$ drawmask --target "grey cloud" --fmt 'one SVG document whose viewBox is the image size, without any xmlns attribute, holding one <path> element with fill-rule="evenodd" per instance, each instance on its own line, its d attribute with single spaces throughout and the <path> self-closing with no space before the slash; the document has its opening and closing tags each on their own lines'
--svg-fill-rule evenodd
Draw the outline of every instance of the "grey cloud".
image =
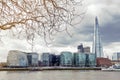
<svg viewBox="0 0 120 80">
<path fill-rule="evenodd" d="M 72 31 L 69 31 L 70 34 L 72 34 L 72 36 L 70 36 L 66 33 L 62 32 L 64 33 L 60 33 L 60 35 L 57 35 L 55 38 L 55 40 L 53 44 L 55 46 L 68 46 L 73 45 L 71 46 L 76 46 L 77 41 L 79 45 L 82 41 L 83 42 L 92 40 L 93 36 L 92 37 L 93 32 L 92 31 L 93 27 L 92 26 L 88 27 L 90 26 L 84 26 L 84 28 L 82 27 L 73 28 Z"/>
<path fill-rule="evenodd" d="M 105 43 L 116 42 L 120 42 L 120 15 L 118 16 L 114 16 L 114 19 L 112 21 L 105 24 L 104 27 L 101 28 L 101 35 L 103 39 L 103 40 Z"/>
<path fill-rule="evenodd" d="M 76 25 L 78 26 L 74 29 L 71 30 L 75 33 L 74 34 L 72 38 L 71 39 L 68 35 L 62 34 L 59 36 L 57 34 L 57 38 L 55 42 L 57 44 L 61 44 L 62 46 L 69 45 L 73 45 L 78 42 L 78 43 L 84 41 L 88 42 L 92 42 L 93 41 L 93 37 L 94 23 L 94 19 L 96 15 L 97 17 L 98 16 L 100 27 L 101 36 L 103 44 L 108 44 L 114 42 L 119 42 L 120 40 L 119 36 L 120 38 L 119 32 L 120 28 L 119 24 L 120 26 L 120 13 L 119 9 L 120 5 L 119 6 L 120 1 L 116 0 L 100 0 L 102 1 L 96 0 L 92 0 L 88 1 L 89 4 L 87 5 L 88 7 L 92 5 L 94 5 L 96 10 L 92 12 L 90 12 L 90 10 L 88 10 L 85 16 L 85 17 L 80 25 Z M 94 14 L 95 12 L 97 14 L 95 15 Z M 90 13 L 94 13 L 92 14 Z"/>
</svg>

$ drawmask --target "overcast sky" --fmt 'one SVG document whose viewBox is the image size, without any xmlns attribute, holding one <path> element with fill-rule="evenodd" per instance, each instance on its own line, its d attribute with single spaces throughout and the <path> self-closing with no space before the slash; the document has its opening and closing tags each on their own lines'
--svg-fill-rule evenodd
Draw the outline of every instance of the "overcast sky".
<svg viewBox="0 0 120 80">
<path fill-rule="evenodd" d="M 85 0 L 83 5 L 85 6 L 86 13 L 84 17 L 84 18 L 81 23 L 76 26 L 77 27 L 73 29 L 73 28 L 68 31 L 71 33 L 72 37 L 68 36 L 65 32 L 59 33 L 54 37 L 54 40 L 50 45 L 46 46 L 45 42 L 42 40 L 38 38 L 37 40 L 36 38 L 36 44 L 34 50 L 40 54 L 43 52 L 54 52 L 58 54 L 58 53 L 62 51 L 67 51 L 76 52 L 77 50 L 77 46 L 81 43 L 83 43 L 84 46 L 88 46 L 92 47 L 93 38 L 94 20 L 96 16 L 98 17 L 100 28 L 102 43 L 105 56 L 111 56 L 113 52 L 120 52 L 120 16 L 120 0 Z M 6 61 L 7 55 L 9 50 L 16 50 L 26 51 L 30 51 L 30 45 L 24 40 L 19 40 L 12 37 L 2 37 L 1 40 L 4 41 L 0 43 L 0 62 L 5 61 Z"/>
</svg>

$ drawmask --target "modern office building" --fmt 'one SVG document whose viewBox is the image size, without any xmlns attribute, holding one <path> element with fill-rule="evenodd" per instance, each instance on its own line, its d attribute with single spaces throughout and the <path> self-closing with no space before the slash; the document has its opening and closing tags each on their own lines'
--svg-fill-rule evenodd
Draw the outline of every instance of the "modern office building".
<svg viewBox="0 0 120 80">
<path fill-rule="evenodd" d="M 38 66 L 38 55 L 39 57 L 38 53 L 32 52 L 30 53 L 26 53 L 28 61 L 28 66 Z"/>
<path fill-rule="evenodd" d="M 94 36 L 93 49 L 93 53 L 95 53 L 96 57 L 103 57 L 103 51 L 102 47 L 100 34 L 99 27 L 98 18 L 96 16 L 95 21 L 94 32 Z"/>
<path fill-rule="evenodd" d="M 54 66 L 56 58 L 55 54 L 50 54 L 49 57 L 49 63 L 50 61 L 49 65 L 51 66 Z"/>
<path fill-rule="evenodd" d="M 90 47 L 84 47 L 84 53 L 90 53 Z"/>
<path fill-rule="evenodd" d="M 60 62 L 60 55 L 50 54 L 50 66 L 59 66 Z"/>
<path fill-rule="evenodd" d="M 51 54 L 49 53 L 43 53 L 41 56 L 41 65 L 44 66 L 59 66 L 60 64 L 60 55 Z"/>
<path fill-rule="evenodd" d="M 55 57 L 55 61 L 54 66 L 60 66 L 60 55 L 56 55 Z"/>
<path fill-rule="evenodd" d="M 7 65 L 10 67 L 23 67 L 34 66 L 38 66 L 38 54 L 36 53 L 29 53 L 16 50 L 13 50 L 9 51 L 7 58 Z"/>
<path fill-rule="evenodd" d="M 74 66 L 77 67 L 85 67 L 86 59 L 86 54 L 80 53 L 74 53 L 73 57 L 74 55 L 73 59 L 74 57 Z"/>
<path fill-rule="evenodd" d="M 72 66 L 73 62 L 73 56 L 71 52 L 65 51 L 63 52 L 61 52 L 60 59 L 60 66 L 65 66 L 69 67 Z"/>
<path fill-rule="evenodd" d="M 78 45 L 77 50 L 78 48 L 78 53 L 90 53 L 90 47 L 84 47 L 83 44 L 79 44 L 81 45 Z"/>
<path fill-rule="evenodd" d="M 95 54 L 91 53 L 90 54 L 86 54 L 86 66 L 89 67 L 95 67 L 96 65 L 96 58 Z"/>
<path fill-rule="evenodd" d="M 42 53 L 41 58 L 42 66 L 50 66 L 50 53 Z"/>
<path fill-rule="evenodd" d="M 112 60 L 119 60 L 120 62 L 120 52 L 115 52 L 117 53 L 113 53 L 112 58 Z"/>
<path fill-rule="evenodd" d="M 12 67 L 27 67 L 28 65 L 28 60 L 25 52 L 14 50 L 10 50 L 12 51 L 9 51 L 7 58 L 7 66 Z"/>
<path fill-rule="evenodd" d="M 78 48 L 78 52 L 84 53 L 84 51 L 83 44 L 79 44 L 81 45 L 78 45 L 77 50 Z"/>
</svg>

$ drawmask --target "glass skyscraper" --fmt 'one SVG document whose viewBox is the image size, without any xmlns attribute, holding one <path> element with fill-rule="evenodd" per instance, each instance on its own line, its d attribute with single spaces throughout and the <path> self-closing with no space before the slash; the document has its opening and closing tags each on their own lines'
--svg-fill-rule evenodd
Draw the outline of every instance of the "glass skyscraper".
<svg viewBox="0 0 120 80">
<path fill-rule="evenodd" d="M 103 51 L 101 43 L 101 39 L 100 35 L 99 28 L 98 18 L 96 16 L 95 21 L 94 32 L 94 36 L 93 49 L 93 53 L 95 53 L 97 59 L 98 56 L 99 57 L 103 57 Z"/>
</svg>

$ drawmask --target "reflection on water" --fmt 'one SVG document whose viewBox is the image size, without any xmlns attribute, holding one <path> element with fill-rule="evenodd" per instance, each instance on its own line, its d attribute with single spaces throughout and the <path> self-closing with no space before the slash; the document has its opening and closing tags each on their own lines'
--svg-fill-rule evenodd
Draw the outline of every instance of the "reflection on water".
<svg viewBox="0 0 120 80">
<path fill-rule="evenodd" d="M 79 71 L 14 71 L 16 72 L 12 71 L 0 71 L 0 80 L 120 80 L 120 72 L 111 72 L 95 71 L 81 71 L 77 70 Z"/>
</svg>

